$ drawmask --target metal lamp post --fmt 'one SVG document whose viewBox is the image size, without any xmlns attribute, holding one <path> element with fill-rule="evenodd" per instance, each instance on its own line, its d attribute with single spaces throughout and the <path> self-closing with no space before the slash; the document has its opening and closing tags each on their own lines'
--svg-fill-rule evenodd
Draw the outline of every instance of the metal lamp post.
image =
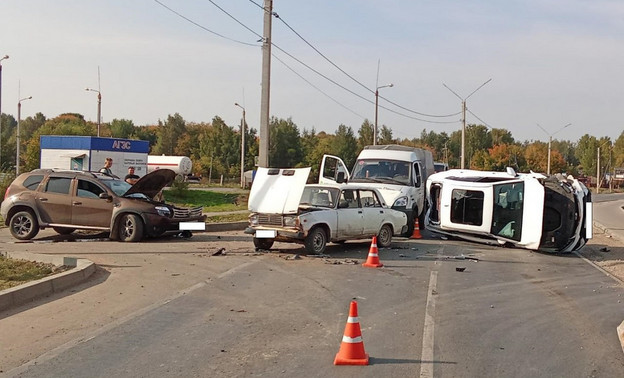
<svg viewBox="0 0 624 378">
<path fill-rule="evenodd" d="M 18 118 L 17 122 L 16 143 L 16 176 L 20 175 L 19 174 L 20 160 L 20 133 L 21 111 L 21 102 L 27 100 L 32 99 L 32 95 L 27 97 L 23 98 L 18 101 Z"/>
<path fill-rule="evenodd" d="M 541 129 L 549 136 L 548 149 L 547 171 L 548 176 L 551 172 L 551 151 L 552 137 L 559 132 L 571 125 L 571 123 L 568 123 L 557 131 L 551 134 L 548 133 L 541 125 L 537 124 L 537 126 Z"/>
<path fill-rule="evenodd" d="M 100 134 L 101 114 L 101 98 L 102 100 L 101 92 L 98 90 L 90 88 L 85 88 L 86 91 L 90 91 L 97 92 L 98 94 L 97 98 L 98 98 L 97 120 L 97 135 L 99 138 Z"/>
<path fill-rule="evenodd" d="M 246 122 L 245 117 L 245 108 L 236 102 L 234 105 L 242 109 L 241 132 L 241 175 L 240 179 L 241 183 L 241 188 L 245 187 L 244 177 L 245 147 L 245 126 Z"/>
<path fill-rule="evenodd" d="M 493 79 L 489 79 L 481 85 L 466 97 L 464 99 L 460 96 L 449 87 L 443 83 L 443 86 L 447 88 L 450 91 L 462 101 L 462 118 L 463 125 L 462 129 L 461 152 L 461 169 L 465 169 L 465 141 L 466 119 L 466 100 L 479 90 L 481 88 L 491 81 Z"/>
<path fill-rule="evenodd" d="M 393 87 L 392 83 L 385 85 L 376 87 L 375 96 L 375 119 L 374 126 L 373 141 L 373 145 L 377 145 L 378 124 L 378 105 L 379 89 L 389 87 Z"/>
<path fill-rule="evenodd" d="M 3 56 L 5 57 L 0 58 L 0 169 L 2 165 L 1 154 L 1 144 L 2 146 L 1 139 L 2 126 L 1 115 L 2 114 L 1 107 L 2 99 L 1 95 L 2 87 L 2 63 L 1 65 L 2 60 L 9 59 L 8 55 Z"/>
</svg>

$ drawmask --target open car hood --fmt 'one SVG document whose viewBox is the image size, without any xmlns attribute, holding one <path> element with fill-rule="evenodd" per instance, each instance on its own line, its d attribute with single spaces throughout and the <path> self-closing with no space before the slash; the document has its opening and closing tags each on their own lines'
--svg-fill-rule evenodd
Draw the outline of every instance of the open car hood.
<svg viewBox="0 0 624 378">
<path fill-rule="evenodd" d="M 175 180 L 176 174 L 173 170 L 167 169 L 158 169 L 140 178 L 124 195 L 127 195 L 135 193 L 141 193 L 152 199 L 166 186 Z"/>
<path fill-rule="evenodd" d="M 299 205 L 311 168 L 293 168 L 289 169 L 269 168 L 263 168 L 259 167 L 254 178 L 248 201 L 248 208 L 251 212 L 277 214 L 293 214 L 297 213 Z"/>
</svg>

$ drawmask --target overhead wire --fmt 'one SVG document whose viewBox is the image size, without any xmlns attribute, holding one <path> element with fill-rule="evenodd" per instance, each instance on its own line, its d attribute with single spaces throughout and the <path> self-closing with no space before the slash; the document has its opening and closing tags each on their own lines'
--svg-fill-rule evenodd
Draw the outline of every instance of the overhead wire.
<svg viewBox="0 0 624 378">
<path fill-rule="evenodd" d="M 181 14 L 158 0 L 153 0 L 157 3 L 166 9 L 175 14 L 181 18 L 204 30 L 217 36 L 225 39 L 230 41 L 245 45 L 257 47 L 259 45 L 255 44 L 241 41 L 228 37 L 209 29 L 198 23 Z"/>
<path fill-rule="evenodd" d="M 349 89 L 318 71 L 286 51 L 276 44 L 271 42 L 274 47 L 313 72 L 335 85 L 357 97 L 373 105 L 373 101 Z M 153 0 L 157 3 L 178 16 L 198 27 L 213 34 L 231 41 L 251 46 L 257 47 L 257 45 L 236 40 L 215 32 L 192 20 L 167 6 L 158 0 Z M 379 104 L 378 107 L 403 117 L 428 123 L 445 124 L 457 123 L 460 121 L 434 121 L 411 116 L 394 110 Z M 213 1 L 209 0 L 209 2 L 235 21 L 253 34 L 263 39 L 261 35 L 257 33 L 222 8 Z M 248 0 L 252 3 L 264 10 L 264 8 L 251 0 Z M 308 84 L 312 85 L 315 89 L 319 90 L 308 81 L 304 79 Z M 405 110 L 418 114 L 422 113 L 415 112 L 405 108 Z M 286 65 L 290 70 L 294 72 L 292 68 Z M 458 115 L 456 114 L 447 115 L 449 116 Z M 353 113 L 356 114 L 353 110 L 349 110 Z M 278 59 L 275 54 L 271 54 Z M 389 100 L 378 96 L 387 101 Z M 321 91 L 324 95 L 329 96 Z M 274 12 L 274 16 L 278 15 Z M 343 107 L 347 107 L 339 103 Z M 298 76 L 303 79 L 301 75 Z M 280 60 L 284 65 L 284 62 Z M 332 98 L 336 102 L 338 101 Z"/>
</svg>

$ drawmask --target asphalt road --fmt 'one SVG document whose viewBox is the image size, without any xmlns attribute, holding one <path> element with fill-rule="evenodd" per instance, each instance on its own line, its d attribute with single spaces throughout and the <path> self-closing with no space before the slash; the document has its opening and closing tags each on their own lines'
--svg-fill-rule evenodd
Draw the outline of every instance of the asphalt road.
<svg viewBox="0 0 624 378">
<path fill-rule="evenodd" d="M 94 236 L 74 242 L 47 232 L 34 243 L 15 243 L 4 228 L 0 233 L 0 248 L 89 258 L 100 266 L 92 280 L 74 289 L 0 314 L 0 369 L 5 376 L 34 377 L 231 377 L 235 376 L 440 377 L 549 377 L 624 376 L 624 354 L 615 330 L 624 318 L 624 286 L 575 255 L 549 255 L 518 249 L 503 249 L 434 237 L 426 232 L 422 240 L 396 239 L 391 248 L 379 251 L 384 268 L 362 268 L 370 244 L 365 241 L 329 246 L 327 257 L 306 257 L 301 246 L 277 243 L 271 253 L 255 253 L 249 236 L 239 232 L 197 234 L 190 239 L 171 238 L 139 243 L 116 243 Z M 352 298 L 357 300 L 365 350 L 370 356 L 371 366 L 333 366 L 333 358 L 339 350 Z M 600 248 L 605 241 L 600 235 L 585 248 Z"/>
</svg>

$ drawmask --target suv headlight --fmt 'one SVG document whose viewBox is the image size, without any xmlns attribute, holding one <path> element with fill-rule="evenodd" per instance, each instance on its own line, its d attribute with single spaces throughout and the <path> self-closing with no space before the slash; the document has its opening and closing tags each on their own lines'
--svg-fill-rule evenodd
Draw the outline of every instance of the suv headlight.
<svg viewBox="0 0 624 378">
<path fill-rule="evenodd" d="M 155 209 L 159 216 L 169 217 L 171 216 L 171 212 L 169 208 L 165 206 L 156 206 Z"/>
<path fill-rule="evenodd" d="M 249 222 L 251 226 L 257 226 L 259 223 L 259 218 L 257 214 L 251 214 L 249 217 Z"/>
<path fill-rule="evenodd" d="M 403 196 L 396 199 L 393 205 L 393 207 L 406 207 L 407 205 L 407 196 Z"/>
</svg>

